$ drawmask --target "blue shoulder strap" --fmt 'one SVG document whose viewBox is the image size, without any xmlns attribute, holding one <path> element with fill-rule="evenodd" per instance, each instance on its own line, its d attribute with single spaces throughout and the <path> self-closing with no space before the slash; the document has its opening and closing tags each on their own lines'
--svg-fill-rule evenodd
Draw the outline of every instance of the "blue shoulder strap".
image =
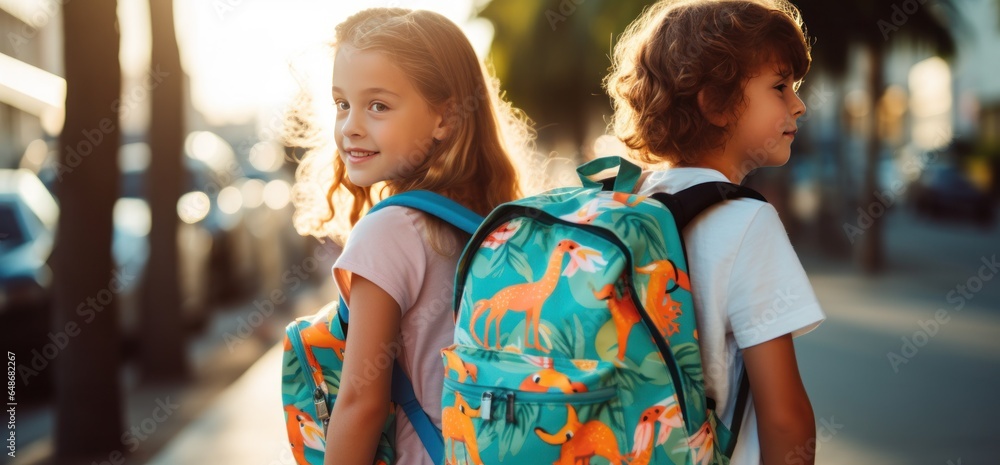
<svg viewBox="0 0 1000 465">
<path fill-rule="evenodd" d="M 417 209 L 445 221 L 470 234 L 474 234 L 484 218 L 449 198 L 427 191 L 410 191 L 389 197 L 375 205 L 368 213 L 390 206 L 402 206 Z M 391 400 L 402 407 L 407 417 L 434 463 L 442 463 L 444 455 L 443 437 L 441 432 L 433 423 L 416 398 L 411 381 L 397 361 L 393 366 Z M 349 322 L 349 309 L 341 296 L 340 302 L 342 325 Z"/>
<path fill-rule="evenodd" d="M 402 206 L 417 209 L 447 222 L 469 234 L 474 234 L 482 222 L 483 218 L 460 204 L 444 196 L 428 191 L 409 191 L 392 196 L 381 201 L 370 210 L 369 214 L 389 206 Z"/>
<path fill-rule="evenodd" d="M 438 464 L 443 463 L 444 453 L 443 434 L 435 425 L 423 409 L 416 398 L 412 383 L 397 361 L 393 366 L 391 393 L 391 399 L 402 408 L 425 448 L 433 463 Z"/>
</svg>

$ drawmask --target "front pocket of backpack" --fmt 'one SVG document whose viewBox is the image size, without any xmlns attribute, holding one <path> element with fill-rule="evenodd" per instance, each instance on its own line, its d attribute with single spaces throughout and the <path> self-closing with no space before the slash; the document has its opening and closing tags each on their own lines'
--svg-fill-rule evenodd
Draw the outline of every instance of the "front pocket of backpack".
<svg viewBox="0 0 1000 465">
<path fill-rule="evenodd" d="M 531 356 L 458 346 L 445 349 L 445 361 L 453 367 L 459 362 L 466 369 L 459 375 L 451 367 L 444 383 L 442 420 L 446 462 L 459 464 L 540 463 L 558 463 L 569 458 L 569 464 L 588 455 L 593 464 L 620 463 L 628 451 L 624 430 L 624 422 L 613 365 L 602 361 L 565 359 Z"/>
</svg>

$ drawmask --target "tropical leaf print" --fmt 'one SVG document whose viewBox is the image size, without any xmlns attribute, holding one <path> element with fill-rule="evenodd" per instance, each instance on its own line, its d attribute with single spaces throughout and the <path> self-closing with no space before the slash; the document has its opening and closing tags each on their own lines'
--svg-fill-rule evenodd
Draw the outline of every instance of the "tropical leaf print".
<svg viewBox="0 0 1000 465">
<path fill-rule="evenodd" d="M 694 343 L 685 343 L 675 346 L 673 349 L 675 357 L 682 371 L 693 381 L 698 384 L 704 383 L 700 352 L 698 346 Z"/>
<path fill-rule="evenodd" d="M 579 359 L 586 358 L 586 347 L 587 341 L 584 336 L 584 327 L 578 315 L 574 314 L 572 317 L 572 323 L 569 328 L 560 328 L 551 335 L 552 349 L 555 353 L 559 353 L 566 357 Z"/>
<path fill-rule="evenodd" d="M 663 238 L 663 232 L 654 220 L 647 215 L 625 213 L 615 220 L 614 225 L 615 229 L 621 232 L 623 240 L 631 244 L 638 245 L 645 244 L 649 246 L 649 251 L 641 250 L 632 250 L 636 256 L 643 255 L 651 255 L 657 257 L 666 257 L 667 253 Z"/>
<path fill-rule="evenodd" d="M 473 278 L 482 279 L 488 277 L 492 269 L 492 258 L 499 254 L 496 250 L 485 248 L 481 248 L 476 252 L 468 271 L 471 273 Z"/>
<path fill-rule="evenodd" d="M 666 385 L 671 383 L 670 375 L 659 352 L 649 352 L 637 369 L 651 384 L 660 385 Z"/>
<path fill-rule="evenodd" d="M 528 263 L 527 256 L 521 248 L 508 242 L 498 248 L 491 258 L 489 276 L 493 278 L 498 278 L 502 276 L 504 271 L 508 269 L 514 269 L 524 280 L 529 282 L 533 280 L 532 271 Z"/>
<path fill-rule="evenodd" d="M 640 388 L 645 385 L 656 384 L 665 384 L 669 383 L 669 376 L 660 364 L 660 371 L 666 382 L 650 377 L 639 371 L 640 367 L 627 358 L 623 362 L 616 359 L 616 348 L 609 353 L 610 359 L 605 360 L 615 364 L 619 369 L 615 371 L 615 379 L 619 389 L 618 395 L 622 404 L 630 406 L 633 402 L 633 394 L 637 388 Z"/>
<path fill-rule="evenodd" d="M 515 403 L 514 407 L 516 422 L 513 426 L 505 423 L 507 427 L 503 429 L 500 435 L 501 441 L 499 445 L 499 457 L 501 461 L 508 452 L 514 455 L 518 454 L 528 437 L 533 434 L 534 426 L 538 424 L 542 414 L 542 409 L 540 405 L 528 403 Z M 506 416 L 506 404 L 500 409 L 502 415 Z"/>
</svg>

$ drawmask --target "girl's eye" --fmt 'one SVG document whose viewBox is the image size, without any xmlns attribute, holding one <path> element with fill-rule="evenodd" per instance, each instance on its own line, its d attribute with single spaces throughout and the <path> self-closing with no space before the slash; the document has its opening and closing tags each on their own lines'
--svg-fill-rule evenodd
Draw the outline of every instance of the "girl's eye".
<svg viewBox="0 0 1000 465">
<path fill-rule="evenodd" d="M 783 92 L 787 87 L 788 89 L 788 85 L 783 83 L 776 86 L 774 88 L 780 92 Z"/>
<path fill-rule="evenodd" d="M 344 111 L 349 110 L 350 106 L 347 102 L 343 101 L 338 101 L 334 103 L 338 111 Z"/>
<path fill-rule="evenodd" d="M 388 110 L 388 108 L 385 104 L 378 102 L 376 102 L 371 104 L 370 109 L 373 111 L 380 113 Z"/>
</svg>

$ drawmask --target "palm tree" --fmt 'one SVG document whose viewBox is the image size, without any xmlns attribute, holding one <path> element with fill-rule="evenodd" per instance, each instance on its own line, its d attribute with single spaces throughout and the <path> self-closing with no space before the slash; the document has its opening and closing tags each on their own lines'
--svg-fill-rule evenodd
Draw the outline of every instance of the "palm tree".
<svg viewBox="0 0 1000 465">
<path fill-rule="evenodd" d="M 56 403 L 55 452 L 57 460 L 98 458 L 107 461 L 110 452 L 122 449 L 123 416 L 122 391 L 119 383 L 120 345 L 118 306 L 113 293 L 122 286 L 112 275 L 112 210 L 119 193 L 119 183 L 117 155 L 120 139 L 115 103 L 120 95 L 119 38 L 115 0 L 94 0 L 85 2 L 65 2 L 63 6 L 63 28 L 65 71 L 67 85 L 65 125 L 59 139 L 60 180 L 56 188 L 61 204 L 57 241 L 54 255 L 55 315 L 53 333 L 76 334 L 56 356 Z"/>
<path fill-rule="evenodd" d="M 930 45 L 938 54 L 949 55 L 954 52 L 955 42 L 948 21 L 957 21 L 958 15 L 949 15 L 949 19 L 944 19 L 933 11 L 931 6 L 915 0 L 852 0 L 841 2 L 833 2 L 822 0 L 801 0 L 796 2 L 804 17 L 811 36 L 816 38 L 814 57 L 818 65 L 835 76 L 842 76 L 846 71 L 852 45 L 860 45 L 865 48 L 871 61 L 867 92 L 871 102 L 869 107 L 874 109 L 886 86 L 884 63 L 885 55 L 892 45 L 898 42 Z M 878 202 L 876 176 L 877 164 L 882 145 L 877 111 L 872 111 L 869 123 L 865 168 L 859 205 L 864 210 Z M 884 268 L 884 255 L 882 243 L 882 223 L 876 219 L 861 235 L 860 262 L 863 270 L 875 274 Z M 955 7 L 950 0 L 936 2 L 944 12 L 955 11 Z"/>
<path fill-rule="evenodd" d="M 184 129 L 184 80 L 175 32 L 172 0 L 150 0 L 152 39 L 151 71 L 163 75 L 162 79 L 151 92 L 152 100 L 152 112 L 149 140 L 152 155 L 147 178 L 152 221 L 150 233 L 150 255 L 146 270 L 140 328 L 142 377 L 147 381 L 183 379 L 188 374 L 185 347 L 185 333 L 182 321 L 178 272 L 178 246 L 177 242 L 178 218 L 176 208 L 181 192 L 184 173 L 182 164 Z"/>
<path fill-rule="evenodd" d="M 611 110 L 608 98 L 600 85 L 610 66 L 610 51 L 613 36 L 617 36 L 641 11 L 647 2 L 633 0 L 617 2 L 584 2 L 564 0 L 504 0 L 491 2 L 478 14 L 493 23 L 495 33 L 490 53 L 490 60 L 512 103 L 526 112 L 537 124 L 540 142 L 554 142 L 551 127 L 557 127 L 556 133 L 567 136 L 578 150 L 582 148 L 590 125 L 602 122 L 594 113 L 610 115 Z"/>
</svg>

